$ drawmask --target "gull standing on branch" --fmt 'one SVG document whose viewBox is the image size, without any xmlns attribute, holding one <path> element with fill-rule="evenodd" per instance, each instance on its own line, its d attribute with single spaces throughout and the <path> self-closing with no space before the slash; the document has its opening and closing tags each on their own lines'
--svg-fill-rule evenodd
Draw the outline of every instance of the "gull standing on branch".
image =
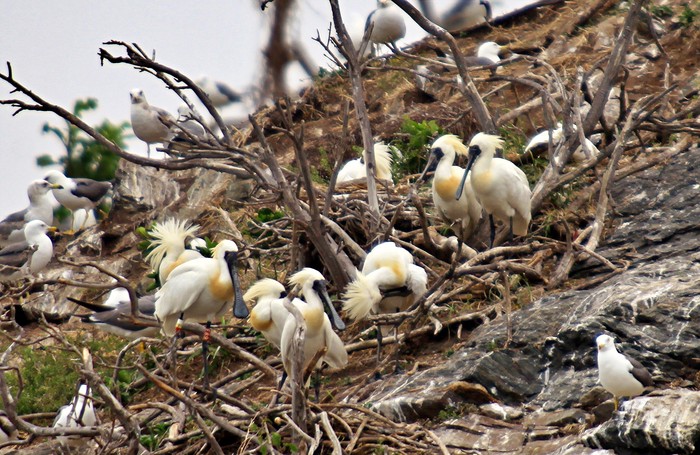
<svg viewBox="0 0 700 455">
<path fill-rule="evenodd" d="M 50 170 L 44 178 L 47 182 L 61 186 L 52 190 L 54 196 L 59 203 L 72 212 L 82 209 L 88 211 L 93 209 L 100 201 L 112 188 L 112 183 L 83 178 L 69 178 L 59 171 L 55 170 Z M 89 218 L 90 217 L 86 216 L 83 225 L 79 227 L 82 229 Z"/>
<path fill-rule="evenodd" d="M 195 83 L 206 93 L 214 107 L 222 107 L 236 102 L 240 102 L 242 99 L 241 95 L 227 85 L 221 82 L 212 80 L 206 76 L 201 76 Z"/>
<path fill-rule="evenodd" d="M 51 260 L 53 255 L 53 245 L 51 239 L 46 235 L 47 231 L 55 231 L 57 228 L 49 226 L 41 220 L 32 220 L 25 225 L 24 230 L 25 240 L 20 242 L 11 244 L 0 250 L 0 282 L 5 282 L 18 279 L 28 274 L 35 274 L 45 268 Z"/>
<path fill-rule="evenodd" d="M 28 222 L 34 220 L 40 220 L 50 226 L 53 221 L 53 208 L 54 202 L 53 197 L 48 193 L 53 189 L 60 189 L 61 185 L 50 183 L 44 180 L 33 180 L 27 188 L 27 194 L 30 202 L 28 207 L 23 210 L 8 215 L 5 219 L 0 222 L 0 246 L 4 246 L 25 240 L 24 233 L 24 225 Z"/>
<path fill-rule="evenodd" d="M 131 125 L 135 135 L 140 139 L 147 143 L 147 154 L 150 158 L 150 144 L 155 143 L 162 143 L 169 138 L 171 125 L 175 124 L 176 120 L 171 114 L 163 109 L 148 104 L 143 90 L 138 89 L 134 89 L 130 92 L 131 106 L 130 114 L 131 120 Z"/>
<path fill-rule="evenodd" d="M 452 223 L 459 222 L 459 237 L 465 241 L 473 231 L 481 217 L 482 209 L 474 194 L 471 184 L 469 174 L 463 191 L 459 199 L 455 199 L 455 194 L 465 170 L 453 164 L 457 155 L 467 155 L 468 149 L 456 135 L 444 135 L 434 141 L 431 147 L 431 152 L 425 169 L 419 178 L 419 182 L 427 179 L 427 173 L 434 171 L 432 187 L 433 203 L 442 219 Z"/>
<path fill-rule="evenodd" d="M 608 335 L 599 335 L 596 340 L 598 350 L 597 357 L 600 384 L 614 396 L 614 410 L 618 409 L 619 398 L 638 396 L 643 392 L 645 387 L 653 387 L 653 381 L 650 374 L 643 365 L 636 360 L 617 351 L 613 338 Z"/>
<path fill-rule="evenodd" d="M 365 25 L 365 31 L 372 27 L 372 30 L 369 38 L 372 43 L 396 47 L 396 41 L 404 37 L 406 32 L 406 27 L 402 11 L 389 0 L 378 0 L 376 9 L 368 15 Z"/>
<path fill-rule="evenodd" d="M 406 310 L 427 291 L 427 274 L 424 269 L 414 264 L 412 254 L 392 242 L 385 242 L 377 245 L 367 255 L 361 272 L 356 270 L 356 279 L 349 284 L 344 295 L 343 309 L 352 320 L 360 320 L 371 314 L 388 314 Z M 379 326 L 377 332 L 377 362 L 381 357 L 381 345 L 382 337 L 388 334 L 388 328 Z"/>
<path fill-rule="evenodd" d="M 470 182 L 476 197 L 489 215 L 490 229 L 490 240 L 489 247 L 492 248 L 495 237 L 495 225 L 494 218 L 509 224 L 511 239 L 514 234 L 522 236 L 526 235 L 531 217 L 531 192 L 527 178 L 524 172 L 511 162 L 505 159 L 494 157 L 497 149 L 502 147 L 503 141 L 500 137 L 483 133 L 477 133 L 472 139 L 469 146 L 469 160 L 455 196 L 456 200 L 460 198 L 465 188 L 471 170 Z"/>
</svg>

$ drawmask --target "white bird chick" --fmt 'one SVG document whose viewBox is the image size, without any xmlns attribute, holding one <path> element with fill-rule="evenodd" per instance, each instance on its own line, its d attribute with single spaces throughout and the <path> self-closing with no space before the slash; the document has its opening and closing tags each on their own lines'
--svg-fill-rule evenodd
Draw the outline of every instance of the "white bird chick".
<svg viewBox="0 0 700 455">
<path fill-rule="evenodd" d="M 208 327 L 212 320 L 221 318 L 233 305 L 236 318 L 248 318 L 248 311 L 243 300 L 236 266 L 238 249 L 234 241 L 224 240 L 214 248 L 212 258 L 199 258 L 188 261 L 174 268 L 161 288 L 156 294 L 155 315 L 162 324 L 162 330 L 165 335 L 171 336 L 175 334 L 178 319 L 207 322 Z"/>
<path fill-rule="evenodd" d="M 131 104 L 131 109 L 130 113 L 132 128 L 136 136 L 143 141 L 147 143 L 147 153 L 150 157 L 150 144 L 155 143 L 161 143 L 165 141 L 169 138 L 171 125 L 175 123 L 176 119 L 168 112 L 163 109 L 149 105 L 142 89 L 134 89 L 130 92 Z"/>
<path fill-rule="evenodd" d="M 306 323 L 306 331 L 301 355 L 303 355 L 303 372 L 308 369 L 311 362 L 318 352 L 325 348 L 328 350 L 320 359 L 334 369 L 342 368 L 347 364 L 348 356 L 343 342 L 333 330 L 334 326 L 340 331 L 346 327 L 334 308 L 326 289 L 326 280 L 320 272 L 311 268 L 305 268 L 291 276 L 289 282 L 304 300 L 296 298 L 293 303 L 300 311 Z M 290 315 L 285 322 L 281 337 L 281 355 L 286 375 L 291 372 L 292 362 L 290 355 L 290 348 L 297 326 L 296 319 Z M 283 378 L 279 388 L 284 382 Z"/>
<path fill-rule="evenodd" d="M 199 228 L 199 225 L 191 225 L 187 222 L 172 218 L 162 222 L 156 223 L 150 232 L 152 250 L 147 255 L 145 259 L 150 264 L 153 269 L 158 271 L 159 276 L 159 280 L 162 285 L 166 283 L 170 274 L 177 266 L 194 259 L 203 258 L 197 249 L 186 249 L 185 246 L 188 238 L 193 237 Z"/>
<path fill-rule="evenodd" d="M 344 295 L 344 310 L 351 319 L 358 320 L 365 318 L 370 314 L 383 314 L 399 312 L 407 309 L 427 291 L 427 275 L 424 269 L 414 264 L 412 254 L 392 242 L 385 242 L 377 245 L 366 256 L 362 270 L 357 272 L 355 281 L 349 284 Z M 377 358 L 379 362 L 381 354 L 381 337 L 389 332 L 382 326 L 377 332 L 378 345 Z"/>
<path fill-rule="evenodd" d="M 241 95 L 224 83 L 212 80 L 203 74 L 195 83 L 206 93 L 214 107 L 222 107 L 236 102 L 240 102 L 242 99 Z"/>
<path fill-rule="evenodd" d="M 596 339 L 596 343 L 598 348 L 597 359 L 599 374 L 599 382 L 605 389 L 613 395 L 615 410 L 617 410 L 620 397 L 631 397 L 640 395 L 643 391 L 645 387 L 649 387 L 653 385 L 652 377 L 642 364 L 635 360 L 618 352 L 615 345 L 613 338 L 607 335 L 599 335 Z"/>
<path fill-rule="evenodd" d="M 467 182 L 459 199 L 454 198 L 461 179 L 464 174 L 464 169 L 453 164 L 457 155 L 467 155 L 468 149 L 456 135 L 444 135 L 434 141 L 431 147 L 431 152 L 425 169 L 419 178 L 419 182 L 425 180 L 429 172 L 434 171 L 432 186 L 433 203 L 441 218 L 451 223 L 459 223 L 460 230 L 459 235 L 462 240 L 466 240 L 473 231 L 481 217 L 482 209 L 476 198 L 470 182 L 470 175 L 467 176 Z"/>
<path fill-rule="evenodd" d="M 27 193 L 29 200 L 29 206 L 23 210 L 8 215 L 5 219 L 0 222 L 0 247 L 25 240 L 24 235 L 24 225 L 28 222 L 34 220 L 40 220 L 49 225 L 53 222 L 53 211 L 54 199 L 49 192 L 53 189 L 61 189 L 60 185 L 51 183 L 44 180 L 33 180 L 27 188 Z"/>
<path fill-rule="evenodd" d="M 49 226 L 44 222 L 40 220 L 32 220 L 25 225 L 24 230 L 24 234 L 25 240 L 11 244 L 0 250 L 0 282 L 6 282 L 21 278 L 28 274 L 36 274 L 45 268 L 51 260 L 53 253 L 53 245 L 51 239 L 46 235 L 47 231 L 55 231 L 57 228 Z"/>
<path fill-rule="evenodd" d="M 372 31 L 370 35 L 370 41 L 377 44 L 395 45 L 395 42 L 404 37 L 406 32 L 406 27 L 402 11 L 389 0 L 379 0 L 377 3 L 378 8 L 373 11 L 367 18 L 365 25 L 365 31 L 372 25 Z"/>
<path fill-rule="evenodd" d="M 256 302 L 250 313 L 249 322 L 252 327 L 261 332 L 266 339 L 279 350 L 281 346 L 282 331 L 289 313 L 284 306 L 284 298 L 287 294 L 285 286 L 273 279 L 268 278 L 264 278 L 253 284 L 243 296 L 244 301 L 251 303 Z"/>
<path fill-rule="evenodd" d="M 392 148 L 384 143 L 380 142 L 374 144 L 373 148 L 376 167 L 376 179 L 387 181 L 393 184 L 391 169 L 392 161 Z M 336 180 L 336 184 L 340 184 L 359 179 L 366 179 L 366 168 L 365 161 L 367 152 L 363 150 L 362 157 L 348 162 L 340 169 Z"/>
<path fill-rule="evenodd" d="M 491 6 L 488 0 L 458 0 L 456 4 L 442 15 L 440 21 L 440 25 L 450 32 L 455 32 L 470 28 L 485 22 L 491 19 L 492 13 Z"/>
<path fill-rule="evenodd" d="M 471 169 L 471 185 L 477 198 L 484 209 L 489 215 L 490 227 L 490 247 L 493 247 L 495 236 L 495 227 L 494 218 L 509 224 L 511 237 L 514 234 L 523 236 L 527 234 L 528 228 L 531 218 L 531 192 L 527 178 L 524 172 L 511 162 L 505 159 L 494 157 L 496 150 L 502 146 L 503 141 L 500 137 L 483 133 L 478 133 L 472 139 L 469 146 L 469 160 L 455 197 L 460 199 Z"/>
<path fill-rule="evenodd" d="M 97 418 L 94 409 L 89 386 L 86 384 L 80 384 L 77 395 L 75 395 L 70 403 L 60 408 L 54 421 L 53 428 L 66 427 L 71 428 L 88 427 L 95 426 L 97 422 Z"/>
<path fill-rule="evenodd" d="M 73 213 L 83 208 L 87 211 L 94 209 L 106 194 L 113 188 L 111 182 L 99 181 L 86 178 L 70 178 L 66 176 L 58 170 L 51 170 L 45 175 L 44 180 L 56 186 L 52 190 L 54 198 L 62 205 Z M 90 217 L 85 216 L 83 223 L 80 227 L 82 230 Z"/>
</svg>

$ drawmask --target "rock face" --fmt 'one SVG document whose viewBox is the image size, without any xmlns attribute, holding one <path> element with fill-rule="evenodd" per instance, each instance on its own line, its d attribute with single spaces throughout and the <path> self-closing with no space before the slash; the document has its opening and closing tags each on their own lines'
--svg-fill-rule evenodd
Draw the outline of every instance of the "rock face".
<svg viewBox="0 0 700 455">
<path fill-rule="evenodd" d="M 545 297 L 512 315 L 513 338 L 507 349 L 501 349 L 506 340 L 506 324 L 501 318 L 479 327 L 470 334 L 466 346 L 441 365 L 413 375 L 390 377 L 379 383 L 366 400 L 374 403 L 376 409 L 393 419 L 429 415 L 442 391 L 453 381 L 466 381 L 482 385 L 502 404 L 553 413 L 543 420 L 528 415 L 523 419 L 555 430 L 541 434 L 539 439 L 549 441 L 551 450 L 536 453 L 606 453 L 653 453 L 693 453 L 698 442 L 698 393 L 685 389 L 665 390 L 670 382 L 687 387 L 694 384 L 700 353 L 700 207 L 696 202 L 700 186 L 696 163 L 700 162 L 700 150 L 695 149 L 676 157 L 674 161 L 659 168 L 652 168 L 618 183 L 611 192 L 622 221 L 598 251 L 616 264 L 631 262 L 626 271 L 589 290 L 572 291 Z M 643 363 L 654 376 L 658 396 L 641 396 L 628 401 L 613 419 L 573 439 L 562 427 L 601 420 L 606 411 L 599 406 L 608 396 L 601 390 L 596 391 L 597 373 L 594 339 L 596 334 L 604 331 L 615 337 L 621 350 Z M 462 426 L 479 427 L 483 437 L 477 441 L 453 424 L 446 425 L 443 433 L 448 444 L 463 450 L 478 450 L 490 430 L 504 446 L 494 450 L 500 453 L 521 453 L 533 430 L 520 424 L 494 423 L 481 415 L 464 415 Z M 587 276 L 607 272 L 592 260 L 574 273 Z M 589 412 L 559 413 L 578 406 Z M 453 398 L 442 400 L 443 407 L 455 403 Z M 661 416 L 670 409 L 679 409 L 674 415 Z M 430 409 L 419 409 L 422 402 L 431 403 Z M 505 436 L 504 431 L 521 434 Z"/>
</svg>

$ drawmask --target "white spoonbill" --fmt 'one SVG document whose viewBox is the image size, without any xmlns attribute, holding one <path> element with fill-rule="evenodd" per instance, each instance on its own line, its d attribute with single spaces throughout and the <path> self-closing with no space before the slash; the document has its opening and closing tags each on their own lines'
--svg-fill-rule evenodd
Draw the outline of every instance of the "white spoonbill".
<svg viewBox="0 0 700 455">
<path fill-rule="evenodd" d="M 153 249 L 147 254 L 146 259 L 154 270 L 157 270 L 161 286 L 166 282 L 171 272 L 178 266 L 185 262 L 203 257 L 197 249 L 185 249 L 187 238 L 193 237 L 199 228 L 199 225 L 192 225 L 185 221 L 170 218 L 162 222 L 156 223 L 149 233 Z"/>
<path fill-rule="evenodd" d="M 53 255 L 53 244 L 51 239 L 46 235 L 47 231 L 56 231 L 55 227 L 49 226 L 44 222 L 40 220 L 32 220 L 25 225 L 24 230 L 25 240 L 8 245 L 0 251 L 0 282 L 10 281 L 21 278 L 27 274 L 36 274 L 48 265 Z"/>
<path fill-rule="evenodd" d="M 393 184 L 391 169 L 392 162 L 391 147 L 381 142 L 374 144 L 373 148 L 376 167 L 376 179 L 387 181 Z M 356 159 L 349 161 L 343 165 L 339 172 L 336 181 L 337 185 L 354 180 L 366 178 L 366 168 L 365 161 L 367 152 L 363 150 L 361 158 Z"/>
<path fill-rule="evenodd" d="M 55 170 L 50 170 L 43 179 L 48 182 L 55 185 L 52 191 L 55 198 L 59 203 L 72 212 L 82 209 L 88 211 L 93 209 L 108 192 L 113 188 L 111 182 L 99 181 L 86 178 L 69 178 L 59 171 Z M 86 215 L 80 228 L 82 229 L 89 218 Z"/>
<path fill-rule="evenodd" d="M 427 275 L 424 269 L 414 264 L 412 254 L 392 242 L 385 242 L 377 245 L 367 255 L 361 272 L 357 271 L 356 279 L 349 284 L 344 295 L 344 310 L 351 319 L 358 320 L 365 318 L 370 314 L 383 314 L 399 312 L 407 309 L 427 291 Z M 377 334 L 378 347 L 377 352 L 378 362 L 381 355 L 381 344 L 382 336 L 389 333 L 384 327 L 378 327 Z"/>
<path fill-rule="evenodd" d="M 213 258 L 201 258 L 188 261 L 175 268 L 168 277 L 167 281 L 156 294 L 155 315 L 162 324 L 162 330 L 165 335 L 172 336 L 179 332 L 180 321 L 189 320 L 207 323 L 202 340 L 203 367 L 205 384 L 208 388 L 208 344 L 210 337 L 212 319 L 219 319 L 233 306 L 234 317 L 243 319 L 248 317 L 249 312 L 243 300 L 236 267 L 238 248 L 232 240 L 223 240 L 213 249 Z"/>
<path fill-rule="evenodd" d="M 618 352 L 615 345 L 613 338 L 608 335 L 599 335 L 596 339 L 598 349 L 597 358 L 599 373 L 599 382 L 607 391 L 614 395 L 614 409 L 617 410 L 620 397 L 631 397 L 640 395 L 643 391 L 645 387 L 653 386 L 652 378 L 650 374 L 643 365 L 634 359 Z"/>
<path fill-rule="evenodd" d="M 133 89 L 130 93 L 131 107 L 130 111 L 131 125 L 135 135 L 147 144 L 147 153 L 150 158 L 150 144 L 155 143 L 161 143 L 167 140 L 170 135 L 170 128 L 176 121 L 175 117 L 165 110 L 151 105 L 147 101 L 143 90 L 139 89 Z"/>
<path fill-rule="evenodd" d="M 301 354 L 303 358 L 303 371 L 307 370 L 316 354 L 323 349 L 327 349 L 326 353 L 319 360 L 326 363 L 331 367 L 337 369 L 342 368 L 347 364 L 348 358 L 347 352 L 342 341 L 332 328 L 342 330 L 346 327 L 334 308 L 326 289 L 326 280 L 320 272 L 311 268 L 304 268 L 289 279 L 290 283 L 303 299 L 295 298 L 293 303 L 300 311 L 306 323 L 305 337 Z M 291 315 L 286 319 L 281 336 L 281 356 L 285 372 L 280 383 L 281 388 L 287 375 L 291 372 L 292 362 L 290 355 L 290 348 L 297 326 L 296 319 Z"/>
<path fill-rule="evenodd" d="M 53 189 L 60 189 L 60 185 L 50 183 L 44 180 L 33 180 L 27 188 L 27 193 L 29 200 L 29 206 L 23 210 L 10 214 L 0 222 L 0 247 L 25 240 L 24 233 L 24 225 L 28 222 L 34 220 L 42 220 L 49 226 L 53 221 L 53 210 L 54 198 L 48 193 Z"/>
<path fill-rule="evenodd" d="M 251 326 L 262 333 L 265 338 L 278 349 L 280 349 L 282 332 L 285 323 L 289 313 L 284 306 L 284 298 L 287 294 L 285 286 L 273 279 L 269 278 L 263 278 L 252 285 L 243 296 L 244 301 L 251 303 L 256 302 L 250 313 L 249 322 Z"/>
<path fill-rule="evenodd" d="M 513 234 L 524 236 L 527 232 L 531 217 L 531 191 L 525 173 L 514 164 L 506 159 L 494 157 L 496 150 L 502 146 L 503 141 L 500 137 L 483 133 L 477 133 L 472 139 L 469 146 L 469 160 L 455 197 L 460 199 L 471 169 L 471 185 L 477 198 L 484 209 L 489 215 L 490 229 L 490 247 L 494 247 L 495 229 L 494 216 L 505 223 L 509 223 L 511 238 Z"/>
<path fill-rule="evenodd" d="M 459 237 L 465 241 L 473 231 L 481 216 L 482 209 L 473 192 L 468 176 L 464 190 L 459 199 L 455 199 L 455 194 L 460 181 L 464 173 L 464 169 L 453 164 L 457 154 L 466 155 L 468 151 L 466 147 L 456 135 L 444 135 L 434 141 L 431 147 L 431 152 L 425 169 L 419 178 L 419 181 L 425 180 L 429 172 L 434 171 L 432 187 L 433 203 L 441 218 L 451 223 L 459 223 L 460 228 Z"/>
</svg>

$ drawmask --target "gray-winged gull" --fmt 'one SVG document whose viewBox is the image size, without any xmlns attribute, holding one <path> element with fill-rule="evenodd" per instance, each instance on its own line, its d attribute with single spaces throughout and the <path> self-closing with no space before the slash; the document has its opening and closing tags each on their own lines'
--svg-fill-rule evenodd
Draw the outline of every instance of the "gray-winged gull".
<svg viewBox="0 0 700 455">
<path fill-rule="evenodd" d="M 56 231 L 54 227 L 49 226 L 41 220 L 32 220 L 26 224 L 24 230 L 25 240 L 11 244 L 0 250 L 0 282 L 6 282 L 21 278 L 28 274 L 35 274 L 42 270 L 50 262 L 53 255 L 53 245 L 51 239 L 46 235 L 47 231 Z"/>
<path fill-rule="evenodd" d="M 80 209 L 92 210 L 107 193 L 113 188 L 111 182 L 98 181 L 86 178 L 69 178 L 59 171 L 55 170 L 50 170 L 43 179 L 51 183 L 60 185 L 62 187 L 53 189 L 53 194 L 57 201 L 66 208 L 74 212 Z M 90 217 L 86 216 L 82 228 Z"/>
<path fill-rule="evenodd" d="M 636 360 L 617 351 L 613 338 L 608 335 L 599 335 L 596 339 L 598 351 L 597 356 L 597 360 L 599 372 L 599 382 L 604 388 L 614 396 L 614 403 L 616 411 L 618 407 L 619 398 L 624 397 L 631 397 L 640 395 L 643 391 L 645 387 L 649 387 L 653 385 L 652 377 L 643 365 Z"/>
<path fill-rule="evenodd" d="M 147 143 L 147 153 L 150 157 L 150 144 L 155 143 L 161 143 L 167 140 L 170 135 L 170 127 L 177 121 L 170 113 L 163 109 L 149 105 L 149 104 L 142 89 L 134 89 L 130 92 L 131 106 L 130 112 L 131 120 L 131 125 L 135 135 L 140 139 Z"/>
<path fill-rule="evenodd" d="M 60 408 L 54 421 L 53 428 L 63 427 L 74 428 L 96 426 L 97 420 L 92 401 L 90 388 L 87 384 L 81 383 L 75 396 L 72 398 L 70 403 Z"/>
<path fill-rule="evenodd" d="M 378 0 L 377 5 L 378 7 L 368 15 L 365 25 L 365 31 L 372 25 L 372 31 L 370 35 L 370 41 L 377 44 L 395 44 L 400 39 L 404 37 L 406 32 L 406 26 L 402 11 L 389 0 Z"/>
<path fill-rule="evenodd" d="M 127 339 L 132 340 L 142 337 L 150 337 L 155 335 L 160 331 L 159 327 L 137 324 L 131 320 L 131 306 L 128 293 L 124 299 L 120 292 L 121 300 L 114 306 L 108 305 L 108 301 L 103 304 L 96 304 L 68 297 L 68 300 L 90 310 L 94 313 L 81 316 L 82 322 L 92 324 L 99 329 Z M 155 311 L 155 295 L 148 295 L 138 298 L 138 308 L 141 313 L 148 316 L 153 316 Z M 117 289 L 125 290 L 122 287 Z"/>
<path fill-rule="evenodd" d="M 48 193 L 54 188 L 58 189 L 61 185 L 50 183 L 44 180 L 33 180 L 27 188 L 27 194 L 30 202 L 28 207 L 23 210 L 8 215 L 5 219 L 0 222 L 0 246 L 4 246 L 24 240 L 24 225 L 28 222 L 34 220 L 39 220 L 44 221 L 47 225 L 51 225 L 53 221 L 53 212 L 54 198 Z"/>
<path fill-rule="evenodd" d="M 450 32 L 455 32 L 469 28 L 485 22 L 491 19 L 492 13 L 490 2 L 487 0 L 458 0 L 453 7 L 444 13 L 440 19 L 440 25 Z"/>
<path fill-rule="evenodd" d="M 195 83 L 206 93 L 214 107 L 220 107 L 237 102 L 240 102 L 242 99 L 241 95 L 224 83 L 212 80 L 206 76 L 201 76 Z"/>
</svg>

